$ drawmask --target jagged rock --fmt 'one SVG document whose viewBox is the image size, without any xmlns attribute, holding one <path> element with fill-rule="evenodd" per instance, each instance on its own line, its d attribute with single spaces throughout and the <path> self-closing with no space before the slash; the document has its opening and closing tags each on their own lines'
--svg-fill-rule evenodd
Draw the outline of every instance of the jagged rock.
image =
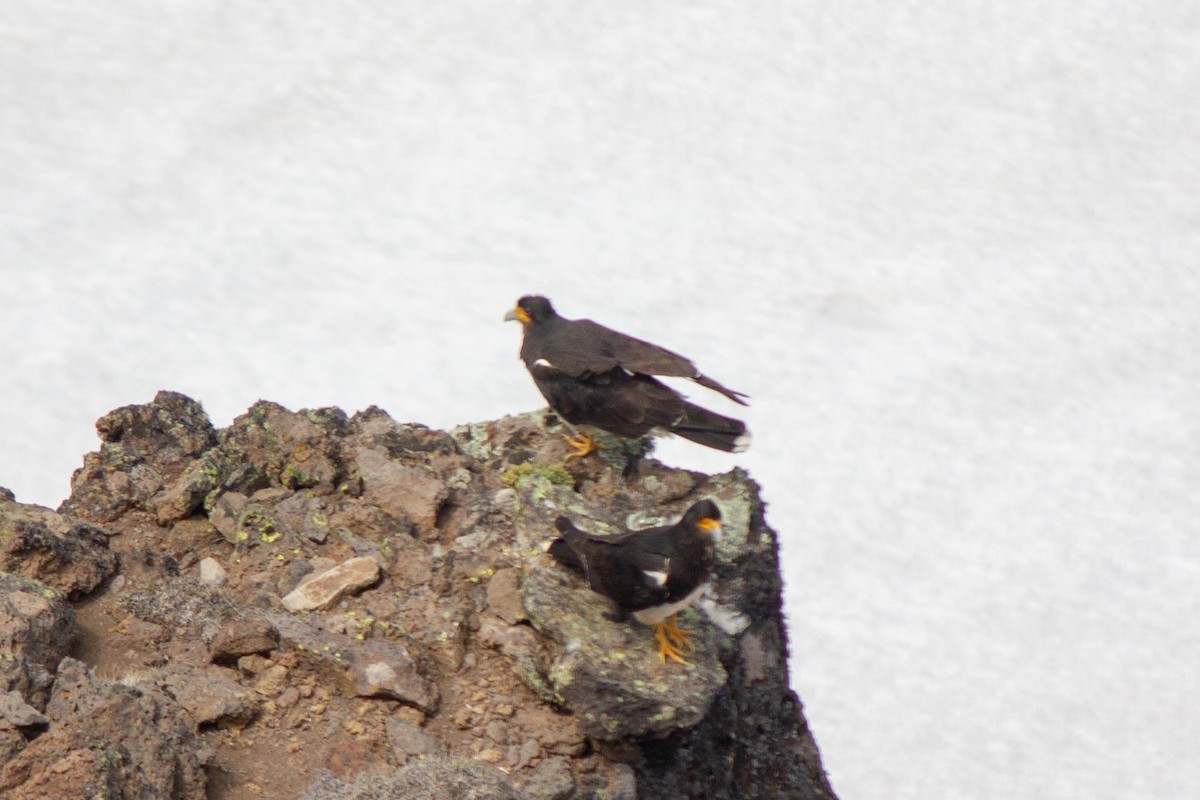
<svg viewBox="0 0 1200 800">
<path fill-rule="evenodd" d="M 34 580 L 0 572 L 0 650 L 4 655 L 0 659 L 0 691 L 16 691 L 36 709 L 44 709 L 49 697 L 55 667 L 67 653 L 75 630 L 75 613 L 61 593 Z"/>
<path fill-rule="evenodd" d="M 334 504 L 325 498 L 309 494 L 308 492 L 290 494 L 275 507 L 275 513 L 288 529 L 299 532 L 311 542 L 324 543 L 329 535 L 330 515 Z"/>
<path fill-rule="evenodd" d="M 232 426 L 220 434 L 220 448 L 227 458 L 251 467 L 243 473 L 243 482 L 252 482 L 261 475 L 273 486 L 279 486 L 294 490 L 310 488 L 320 493 L 332 491 L 343 477 L 344 467 L 337 440 L 348 433 L 348 419 L 340 409 L 330 408 L 294 413 L 275 403 L 260 400 L 245 414 L 235 419 Z M 245 491 L 241 487 L 230 485 L 230 490 Z"/>
<path fill-rule="evenodd" d="M 428 468 L 408 464 L 393 458 L 385 451 L 378 449 L 361 449 L 355 455 L 358 472 L 362 479 L 364 499 L 391 515 L 409 519 L 421 529 L 431 531 L 435 525 L 437 514 L 449 493 L 442 479 Z"/>
<path fill-rule="evenodd" d="M 210 648 L 210 656 L 213 662 L 228 663 L 236 662 L 239 657 L 252 654 L 265 654 L 275 649 L 278 645 L 278 633 L 269 622 L 259 619 L 235 619 L 223 625 L 214 635 Z"/>
<path fill-rule="evenodd" d="M 242 726 L 254 718 L 258 712 L 258 702 L 254 693 L 245 689 L 232 679 L 228 670 L 211 666 L 199 667 L 183 663 L 172 663 L 139 678 L 137 686 L 153 686 L 176 701 L 188 715 L 197 729 L 214 725 L 220 726 L 227 725 Z"/>
<path fill-rule="evenodd" d="M 224 464 L 221 454 L 214 450 L 206 453 L 197 461 L 191 463 L 178 478 L 154 498 L 155 513 L 159 522 L 164 524 L 185 518 L 190 515 L 202 505 L 207 497 L 220 487 Z"/>
<path fill-rule="evenodd" d="M 206 793 L 206 776 L 202 766 L 210 751 L 197 739 L 183 713 L 171 699 L 158 692 L 124 686 L 92 677 L 83 663 L 67 658 L 60 663 L 47 713 L 49 729 L 0 768 L 0 793 L 11 800 L 41 800 L 47 797 L 151 797 L 203 800 Z"/>
<path fill-rule="evenodd" d="M 6 721 L 11 725 L 18 728 L 41 727 L 48 725 L 48 719 L 36 709 L 26 703 L 22 695 L 16 691 L 0 692 L 0 718 Z"/>
<path fill-rule="evenodd" d="M 0 490 L 0 521 L 10 516 L 39 531 L 49 575 L 66 575 L 59 539 L 117 555 L 120 572 L 112 582 L 76 580 L 69 591 L 93 593 L 79 624 L 80 649 L 139 688 L 86 681 L 64 666 L 61 709 L 78 689 L 77 718 L 104 704 L 128 731 L 100 722 L 100 747 L 79 747 L 79 731 L 47 708 L 48 730 L 16 727 L 0 713 L 0 796 L 45 798 L 85 790 L 98 796 L 193 797 L 189 757 L 204 745 L 171 732 L 178 726 L 219 743 L 213 794 L 291 799 L 326 765 L 334 773 L 312 785 L 305 797 L 486 796 L 580 800 L 587 798 L 684 797 L 813 800 L 832 797 L 798 699 L 788 688 L 776 537 L 764 521 L 756 487 L 742 471 L 712 476 L 627 459 L 639 446 L 605 457 L 564 461 L 563 428 L 554 416 L 538 411 L 441 432 L 395 421 L 374 406 L 349 418 L 337 408 L 295 412 L 261 401 L 222 431 L 213 431 L 198 403 L 164 392 L 148 405 L 121 408 L 101 420 L 102 448 L 86 457 L 63 510 L 105 523 L 105 531 L 44 509 L 18 506 Z M 541 551 L 560 512 L 599 532 L 671 521 L 701 496 L 718 500 L 724 518 L 712 595 L 683 617 L 697 644 L 686 666 L 659 663 L 650 628 L 606 619 L 607 602 Z M 0 690 L 18 690 L 36 714 L 46 707 L 50 680 L 73 626 L 63 592 L 0 575 L 0 646 L 15 641 L 13 667 L 0 660 Z M 128 787 L 132 772 L 111 769 L 115 758 L 153 764 L 143 781 L 158 780 L 173 762 L 182 777 L 174 792 Z M 224 583 L 200 581 L 196 565 L 218 561 L 226 570 Z M 135 731 L 148 724 L 139 714 L 154 716 L 159 749 Z M 306 599 L 309 611 L 283 611 L 280 596 Z M 364 570 L 355 580 L 334 580 L 348 563 Z M 271 756 L 228 745 L 232 735 Z M 241 734 L 210 729 L 245 725 Z"/>
<path fill-rule="evenodd" d="M 109 532 L 102 528 L 61 515 L 43 507 L 0 500 L 0 570 L 34 579 L 63 592 L 72 598 L 87 594 L 113 573 L 116 559 L 108 547 Z"/>
<path fill-rule="evenodd" d="M 241 515 L 249 500 L 247 496 L 239 492 L 224 492 L 213 503 L 208 515 L 211 523 L 224 538 L 231 544 L 239 544 L 249 540 L 249 534 L 243 534 L 241 524 Z"/>
<path fill-rule="evenodd" d="M 282 599 L 283 606 L 291 612 L 304 611 L 328 608 L 342 596 L 375 583 L 380 577 L 379 564 L 371 557 L 358 557 L 346 561 L 334 567 L 304 579 L 298 586 Z"/>
<path fill-rule="evenodd" d="M 158 393 L 151 404 L 126 406 L 108 413 L 96 423 L 97 431 L 105 445 L 101 450 L 85 456 L 83 467 L 72 476 L 72 494 L 59 510 L 89 520 L 102 523 L 115 519 L 128 507 L 153 508 L 153 497 L 165 486 L 175 481 L 192 464 L 192 460 L 216 443 L 215 430 L 199 403 L 179 393 L 164 391 Z"/>
<path fill-rule="evenodd" d="M 366 697 L 387 697 L 411 704 L 428 713 L 434 711 L 437 705 L 437 697 L 432 685 L 419 674 L 416 664 L 402 644 L 395 642 L 368 642 L 357 648 L 357 655 L 352 668 L 355 695 Z"/>
</svg>

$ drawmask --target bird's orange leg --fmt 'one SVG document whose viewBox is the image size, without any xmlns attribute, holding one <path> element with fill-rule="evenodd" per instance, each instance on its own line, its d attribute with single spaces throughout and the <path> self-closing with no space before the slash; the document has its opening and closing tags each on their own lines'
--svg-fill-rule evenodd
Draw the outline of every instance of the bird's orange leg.
<svg viewBox="0 0 1200 800">
<path fill-rule="evenodd" d="M 690 641 L 693 631 L 679 628 L 677 624 L 677 614 L 673 614 L 668 620 L 654 625 L 655 636 L 661 661 L 665 664 L 668 658 L 680 663 L 687 663 L 683 655 L 684 650 L 689 652 L 694 650 L 696 646 Z"/>
<path fill-rule="evenodd" d="M 568 434 L 564 434 L 565 439 L 574 452 L 567 455 L 565 459 L 582 458 L 602 448 L 592 436 L 584 434 L 577 434 L 573 436 Z"/>
</svg>

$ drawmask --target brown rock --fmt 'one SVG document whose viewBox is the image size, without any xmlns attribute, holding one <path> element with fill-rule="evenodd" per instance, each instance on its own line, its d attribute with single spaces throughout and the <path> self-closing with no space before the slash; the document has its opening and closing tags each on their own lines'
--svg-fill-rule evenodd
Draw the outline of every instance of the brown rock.
<svg viewBox="0 0 1200 800">
<path fill-rule="evenodd" d="M 278 647 L 278 633 L 269 622 L 259 619 L 248 620 L 233 620 L 225 624 L 216 632 L 210 647 L 211 660 L 218 663 L 229 663 L 237 661 L 240 657 L 253 654 L 266 654 Z"/>
<path fill-rule="evenodd" d="M 237 544 L 241 541 L 239 537 L 240 529 L 240 514 L 248 502 L 248 496 L 237 492 L 225 492 L 214 503 L 209 513 L 209 520 L 225 539 L 232 544 Z"/>
<path fill-rule="evenodd" d="M 207 778 L 202 766 L 212 753 L 193 733 L 193 727 L 175 702 L 156 690 L 124 686 L 92 677 L 83 663 L 67 658 L 61 662 L 46 713 L 51 727 L 0 769 L 0 794 L 6 798 L 89 797 L 157 797 L 196 800 L 205 799 Z"/>
<path fill-rule="evenodd" d="M 163 485 L 173 483 L 192 464 L 194 459 L 216 444 L 215 430 L 199 403 L 179 393 L 162 391 L 158 393 L 150 404 L 125 406 L 108 413 L 96 423 L 96 430 L 107 446 L 84 457 L 84 466 L 73 475 L 71 495 L 60 510 L 95 522 L 106 522 L 117 518 L 127 507 L 148 507 Z"/>
<path fill-rule="evenodd" d="M 11 725 L 18 728 L 39 727 L 49 724 L 47 718 L 35 709 L 27 704 L 21 694 L 15 691 L 0 692 L 0 720 L 5 720 Z"/>
<path fill-rule="evenodd" d="M 283 607 L 294 612 L 327 608 L 344 595 L 370 585 L 379 579 L 380 571 L 378 563 L 371 557 L 356 557 L 348 560 L 337 566 L 306 578 L 282 600 Z"/>
<path fill-rule="evenodd" d="M 519 586 L 519 575 L 517 570 L 510 568 L 504 568 L 496 571 L 489 581 L 487 588 L 487 598 L 489 609 L 502 619 L 512 625 L 528 619 L 521 601 Z"/>
<path fill-rule="evenodd" d="M 368 642 L 355 649 L 353 656 L 352 675 L 355 695 L 366 697 L 387 697 L 413 705 L 427 713 L 434 711 L 438 703 L 438 695 L 436 687 L 420 675 L 415 662 L 400 642 Z"/>
<path fill-rule="evenodd" d="M 42 507 L 6 501 L 0 503 L 0 571 L 31 578 L 66 593 L 72 599 L 89 593 L 114 571 L 116 560 L 108 545 L 110 534 L 105 529 L 58 514 Z"/>
<path fill-rule="evenodd" d="M 153 499 L 156 517 L 161 525 L 183 519 L 189 516 L 203 504 L 206 498 L 220 486 L 220 477 L 223 467 L 220 453 L 214 451 L 187 466 L 182 474 L 169 486 Z"/>
<path fill-rule="evenodd" d="M 152 684 L 174 699 L 188 714 L 197 727 L 212 725 L 243 725 L 251 721 L 258 713 L 258 701 L 255 694 L 241 686 L 229 676 L 234 673 L 212 666 L 198 667 L 182 663 L 173 663 L 150 674 L 140 685 Z"/>
<path fill-rule="evenodd" d="M 708 477 L 644 460 L 628 473 L 602 456 L 562 463 L 565 448 L 557 419 L 540 411 L 462 427 L 452 435 L 399 423 L 375 407 L 350 419 L 335 409 L 295 412 L 262 402 L 215 436 L 195 402 L 165 394 L 150 405 L 119 409 L 103 421 L 104 448 L 86 457 L 66 508 L 108 522 L 101 549 L 120 554 L 120 581 L 72 591 L 98 591 L 81 624 L 85 651 L 107 675 L 137 663 L 169 666 L 136 673 L 137 690 L 107 695 L 132 709 L 140 691 L 163 725 L 173 712 L 190 727 L 245 723 L 256 706 L 267 713 L 241 737 L 249 748 L 220 748 L 215 794 L 232 789 L 224 775 L 247 775 L 237 790 L 293 798 L 325 763 L 346 780 L 313 784 L 305 800 L 364 800 L 393 792 L 404 797 L 705 797 L 711 800 L 828 800 L 832 797 L 798 700 L 788 689 L 776 538 L 764 522 L 756 487 L 743 472 Z M 687 612 L 696 647 L 686 666 L 658 663 L 649 629 L 604 618 L 608 605 L 577 576 L 558 567 L 539 550 L 560 513 L 611 527 L 670 520 L 700 496 L 716 498 L 728 520 L 718 551 L 715 592 L 725 614 Z M 165 793 L 109 771 L 115 757 L 153 764 L 180 763 L 198 744 L 159 730 L 156 754 L 105 735 L 95 750 L 75 747 L 75 734 L 47 711 L 49 728 L 31 742 L 0 714 L 0 797 L 187 796 L 187 778 Z M 9 585 L 0 576 L 0 643 L 14 642 L 12 666 L 0 661 L 0 691 L 19 688 L 35 716 L 44 707 L 60 630 L 70 633 L 64 598 L 39 584 Z M 89 538 L 75 519 L 43 509 L 24 511 L 0 490 L 0 520 L 18 518 L 41 535 L 42 556 L 15 564 L 85 577 L 55 551 L 62 542 Z M 206 555 L 230 568 L 221 590 L 196 580 L 194 566 Z M 355 597 L 359 582 L 334 579 L 356 559 L 379 589 Z M 287 613 L 278 607 L 278 594 L 311 602 L 309 613 Z M 230 620 L 266 619 L 280 632 L 277 650 L 267 628 Z M 209 656 L 239 665 L 239 673 L 209 665 Z M 125 715 L 122 736 L 146 723 Z M 111 637 L 112 620 L 136 614 Z M 38 721 L 15 705 L 16 719 Z M 204 734 L 227 745 L 230 734 Z"/>
<path fill-rule="evenodd" d="M 358 471 L 363 481 L 365 500 L 393 515 L 411 520 L 424 530 L 431 530 L 435 525 L 438 511 L 448 495 L 448 490 L 437 474 L 427 467 L 411 465 L 391 457 L 384 451 L 376 449 L 361 449 L 355 455 Z"/>
<path fill-rule="evenodd" d="M 75 630 L 75 614 L 61 594 L 35 581 L 0 572 L 0 641 L 6 650 L 0 658 L 0 690 L 17 692 L 34 708 L 43 709 L 49 698 L 54 668 L 69 650 Z"/>
<path fill-rule="evenodd" d="M 253 687 L 256 692 L 267 697 L 274 697 L 279 695 L 285 687 L 288 679 L 289 672 L 288 668 L 282 665 L 276 664 L 269 667 L 260 673 Z"/>
</svg>

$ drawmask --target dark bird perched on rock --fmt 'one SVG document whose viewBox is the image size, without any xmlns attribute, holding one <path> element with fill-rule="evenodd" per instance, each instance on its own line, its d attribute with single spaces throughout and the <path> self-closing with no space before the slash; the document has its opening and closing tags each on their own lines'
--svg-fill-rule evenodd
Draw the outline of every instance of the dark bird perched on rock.
<svg viewBox="0 0 1200 800">
<path fill-rule="evenodd" d="M 586 319 L 571 320 L 558 316 L 547 297 L 523 296 L 504 318 L 521 322 L 524 330 L 520 356 L 551 409 L 571 425 L 593 426 L 625 438 L 638 438 L 652 432 L 668 432 L 725 452 L 741 452 L 747 448 L 751 438 L 744 423 L 694 405 L 653 376 L 685 377 L 744 406 L 744 394 L 727 388 L 699 372 L 692 360 L 656 345 L 625 335 Z M 570 441 L 580 457 L 596 449 L 593 437 L 580 433 Z"/>
<path fill-rule="evenodd" d="M 560 563 L 583 571 L 592 589 L 612 601 L 616 610 L 607 617 L 622 622 L 630 616 L 654 629 L 660 657 L 664 664 L 668 658 L 685 664 L 681 648 L 691 648 L 690 631 L 677 627 L 677 614 L 697 600 L 708 582 L 715 563 L 715 538 L 720 532 L 720 509 L 713 500 L 703 500 L 693 505 L 676 524 L 630 532 L 608 537 L 590 535 L 580 530 L 566 517 L 558 517 L 554 523 L 561 537 L 550 541 L 545 549 Z"/>
</svg>

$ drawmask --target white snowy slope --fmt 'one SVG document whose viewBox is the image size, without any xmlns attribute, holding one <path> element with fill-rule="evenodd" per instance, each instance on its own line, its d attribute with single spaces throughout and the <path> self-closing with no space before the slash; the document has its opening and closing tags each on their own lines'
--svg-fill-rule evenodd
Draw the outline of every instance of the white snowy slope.
<svg viewBox="0 0 1200 800">
<path fill-rule="evenodd" d="M 769 520 L 783 537 L 793 674 L 835 786 L 843 798 L 1183 798 L 1200 796 L 1200 191 L 1200 13 L 1193 2 L 656 3 L 176 2 L 164 4 L 8 0 L 0 8 L 0 477 L 21 501 L 58 505 L 103 413 L 173 388 L 200 400 L 221 427 L 261 397 L 297 408 L 382 406 L 398 419 L 445 426 L 536 408 L 542 401 L 516 358 L 520 331 L 500 319 L 520 293 L 545 292 L 567 316 L 585 316 L 687 353 L 720 382 L 752 394 L 753 449 L 736 457 L 669 442 L 658 453 L 665 462 L 714 471 L 745 465 L 765 488 Z M 740 409 L 697 388 L 692 398 L 726 414 Z"/>
</svg>

